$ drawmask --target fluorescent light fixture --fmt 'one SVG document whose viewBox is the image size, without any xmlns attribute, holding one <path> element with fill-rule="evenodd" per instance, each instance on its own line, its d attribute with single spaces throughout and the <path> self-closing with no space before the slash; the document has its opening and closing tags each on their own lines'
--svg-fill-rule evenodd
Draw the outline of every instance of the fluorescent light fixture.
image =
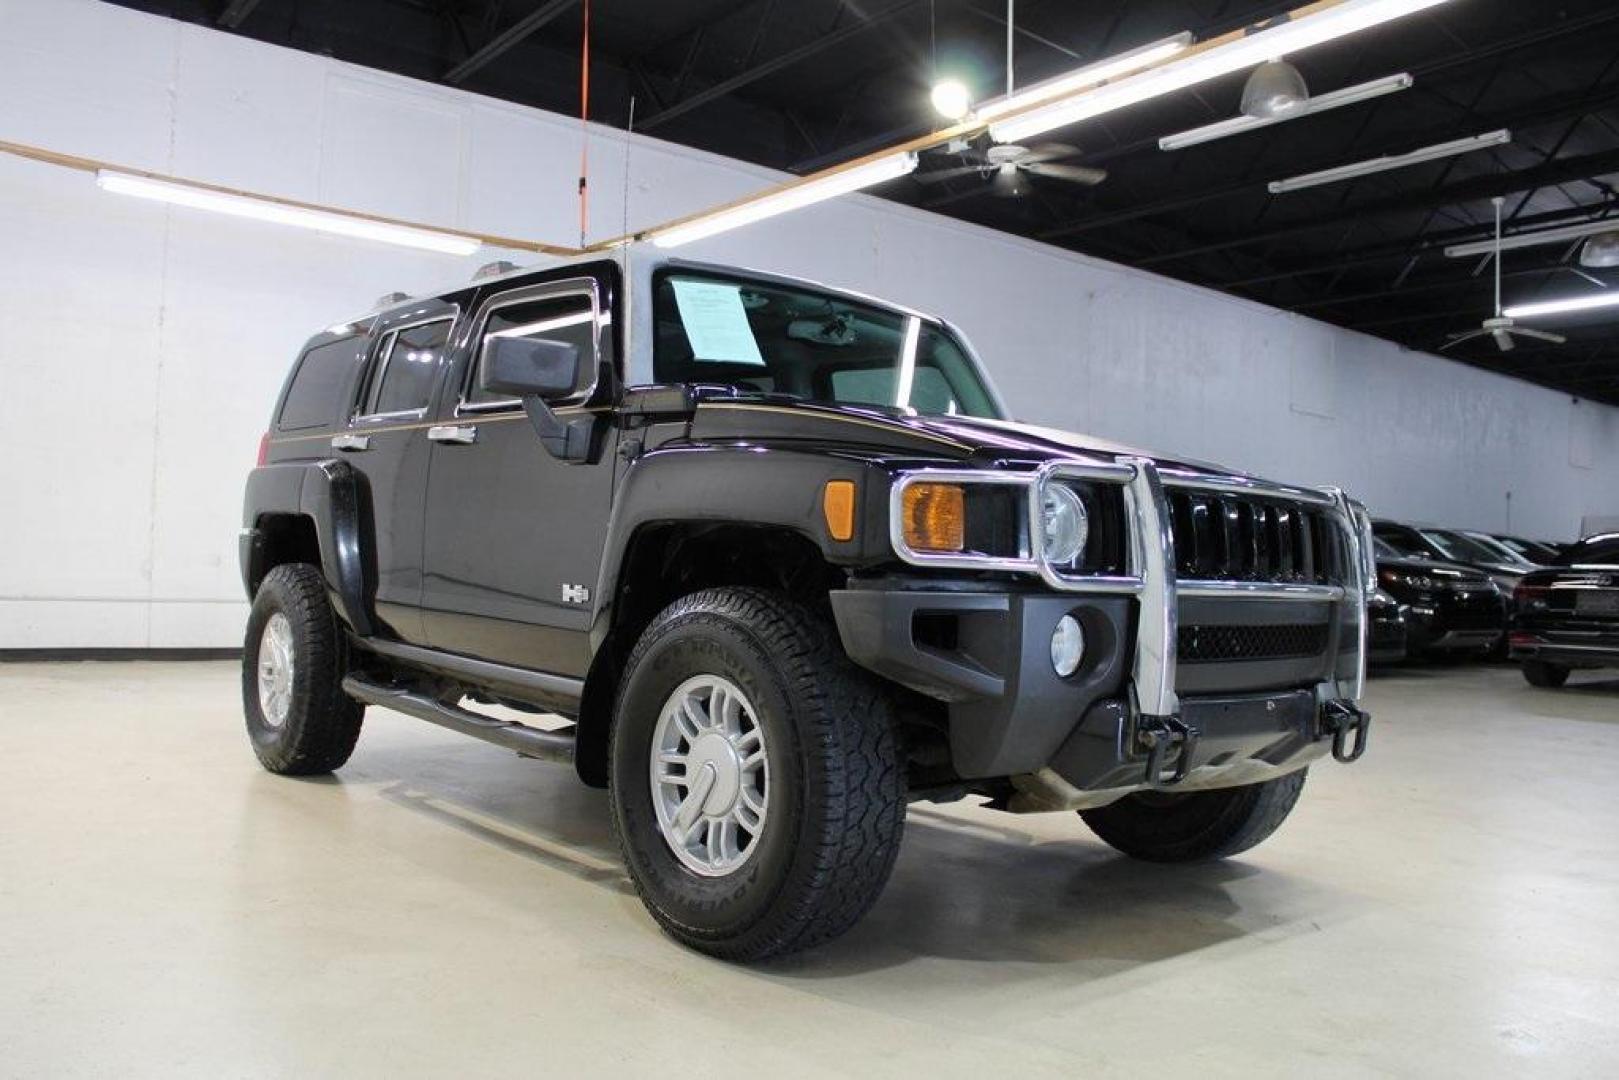
<svg viewBox="0 0 1619 1080">
<path fill-rule="evenodd" d="M 1024 107 L 1065 97 L 1102 82 L 1157 63 L 1186 49 L 1193 41 L 1193 33 L 1186 31 L 1103 59 L 1075 70 L 1034 84 L 1012 94 L 983 103 L 976 110 L 976 118 L 986 121 Z"/>
<path fill-rule="evenodd" d="M 1312 97 L 1290 112 L 1270 118 L 1260 118 L 1243 115 L 1161 138 L 1159 144 L 1163 151 L 1172 151 L 1269 126 L 1277 123 L 1358 103 L 1407 89 L 1415 83 L 1412 74 L 1401 73 Z"/>
<path fill-rule="evenodd" d="M 1520 305 L 1506 308 L 1503 313 L 1506 317 L 1514 319 L 1529 319 L 1545 316 L 1579 312 L 1619 306 L 1619 291 L 1574 298 Z"/>
<path fill-rule="evenodd" d="M 1583 223 L 1506 235 L 1500 241 L 1501 250 L 1511 250 L 1540 245 L 1566 242 L 1619 229 L 1619 218 L 1608 218 Z M 1494 239 L 1444 247 L 1444 254 L 1450 257 L 1469 257 L 1480 255 L 1492 254 L 1496 248 Z"/>
<path fill-rule="evenodd" d="M 885 156 L 814 179 L 790 183 L 741 202 L 653 232 L 649 235 L 654 245 L 667 248 L 690 242 L 908 174 L 917 167 L 916 153 L 905 152 Z"/>
<path fill-rule="evenodd" d="M 1280 194 L 1401 168 L 1510 142 L 1512 134 L 1506 128 L 1492 132 L 1437 144 L 1401 154 L 1389 155 L 1271 182 L 1267 189 L 1273 194 Z"/>
<path fill-rule="evenodd" d="M 225 214 L 460 256 L 470 255 L 482 246 L 480 241 L 472 237 L 375 220 L 368 217 L 306 207 L 274 200 L 103 169 L 96 171 L 96 183 L 106 191 Z"/>
<path fill-rule="evenodd" d="M 1015 142 L 1235 72 L 1447 2 L 1443 0 L 1347 0 L 1308 12 L 1183 57 L 989 126 L 990 134 L 997 142 Z"/>
</svg>

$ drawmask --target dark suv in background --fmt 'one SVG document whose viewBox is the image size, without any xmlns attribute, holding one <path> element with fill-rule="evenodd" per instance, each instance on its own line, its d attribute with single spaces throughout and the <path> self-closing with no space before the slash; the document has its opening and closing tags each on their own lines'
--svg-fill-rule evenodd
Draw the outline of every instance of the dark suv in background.
<svg viewBox="0 0 1619 1080">
<path fill-rule="evenodd" d="M 1376 520 L 1373 524 L 1374 535 L 1402 556 L 1424 559 L 1473 568 L 1489 576 L 1505 596 L 1510 596 L 1518 581 L 1536 565 L 1527 560 L 1515 557 L 1508 552 L 1469 537 L 1463 531 L 1433 526 L 1405 524 L 1386 520 Z"/>
<path fill-rule="evenodd" d="M 1619 667 L 1619 532 L 1591 536 L 1570 546 L 1560 558 L 1557 566 L 1538 570 L 1526 576 L 1516 589 L 1516 608 L 1510 640 L 1511 656 L 1520 662 L 1526 679 L 1535 686 L 1554 687 L 1563 685 L 1573 668 Z"/>
<path fill-rule="evenodd" d="M 1379 537 L 1373 543 L 1380 589 L 1399 601 L 1404 617 L 1407 648 L 1412 655 L 1485 654 L 1499 647 L 1505 636 L 1507 614 L 1502 592 L 1484 572 L 1470 567 L 1403 554 Z"/>
</svg>

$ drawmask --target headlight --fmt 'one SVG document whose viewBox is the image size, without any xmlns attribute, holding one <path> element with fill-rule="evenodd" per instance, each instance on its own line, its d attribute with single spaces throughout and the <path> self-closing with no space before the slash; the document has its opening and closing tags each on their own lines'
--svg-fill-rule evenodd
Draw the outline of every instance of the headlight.
<svg viewBox="0 0 1619 1080">
<path fill-rule="evenodd" d="M 1047 484 L 1044 489 L 1042 513 L 1044 558 L 1050 564 L 1058 566 L 1071 564 L 1083 553 L 1088 536 L 1088 516 L 1083 502 L 1076 492 L 1063 484 Z"/>
</svg>

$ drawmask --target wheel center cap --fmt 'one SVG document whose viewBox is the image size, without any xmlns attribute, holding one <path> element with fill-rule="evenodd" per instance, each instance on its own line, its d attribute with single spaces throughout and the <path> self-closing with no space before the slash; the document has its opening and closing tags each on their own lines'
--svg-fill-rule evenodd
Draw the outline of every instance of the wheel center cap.
<svg viewBox="0 0 1619 1080">
<path fill-rule="evenodd" d="M 730 740 L 717 732 L 709 731 L 704 733 L 692 742 L 688 756 L 688 775 L 694 776 L 706 766 L 713 769 L 715 780 L 701 809 L 705 816 L 722 816 L 730 812 L 740 797 L 742 766 L 740 757 Z"/>
</svg>

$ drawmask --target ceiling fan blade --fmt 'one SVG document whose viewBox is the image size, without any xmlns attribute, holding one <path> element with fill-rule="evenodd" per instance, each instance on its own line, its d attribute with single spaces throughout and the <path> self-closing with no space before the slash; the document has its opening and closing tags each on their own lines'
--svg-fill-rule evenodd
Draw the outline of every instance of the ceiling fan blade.
<svg viewBox="0 0 1619 1080">
<path fill-rule="evenodd" d="M 1446 343 L 1440 347 L 1440 351 L 1444 351 L 1464 342 L 1485 336 L 1492 332 L 1480 329 L 1471 331 L 1450 334 Z"/>
<path fill-rule="evenodd" d="M 1556 333 L 1521 327 L 1515 327 L 1510 332 L 1515 335 L 1523 336 L 1556 344 L 1564 344 L 1567 340 L 1566 336 Z"/>
<path fill-rule="evenodd" d="M 1081 152 L 1079 148 L 1071 145 L 1056 143 L 1045 143 L 1026 147 L 1026 152 L 1017 159 L 1018 164 L 1026 165 L 1076 156 Z"/>
<path fill-rule="evenodd" d="M 911 173 L 912 178 L 921 183 L 932 183 L 967 175 L 983 175 L 987 170 L 985 166 L 969 165 L 942 169 L 930 170 L 925 172 L 919 171 Z"/>
<path fill-rule="evenodd" d="M 1511 333 L 1503 328 L 1490 331 L 1500 351 L 1505 352 L 1513 350 L 1515 346 Z"/>
<path fill-rule="evenodd" d="M 1106 170 L 1091 167 L 1040 163 L 1030 164 L 1020 161 L 1017 167 L 1034 175 L 1089 185 L 1099 184 L 1107 178 Z"/>
</svg>

